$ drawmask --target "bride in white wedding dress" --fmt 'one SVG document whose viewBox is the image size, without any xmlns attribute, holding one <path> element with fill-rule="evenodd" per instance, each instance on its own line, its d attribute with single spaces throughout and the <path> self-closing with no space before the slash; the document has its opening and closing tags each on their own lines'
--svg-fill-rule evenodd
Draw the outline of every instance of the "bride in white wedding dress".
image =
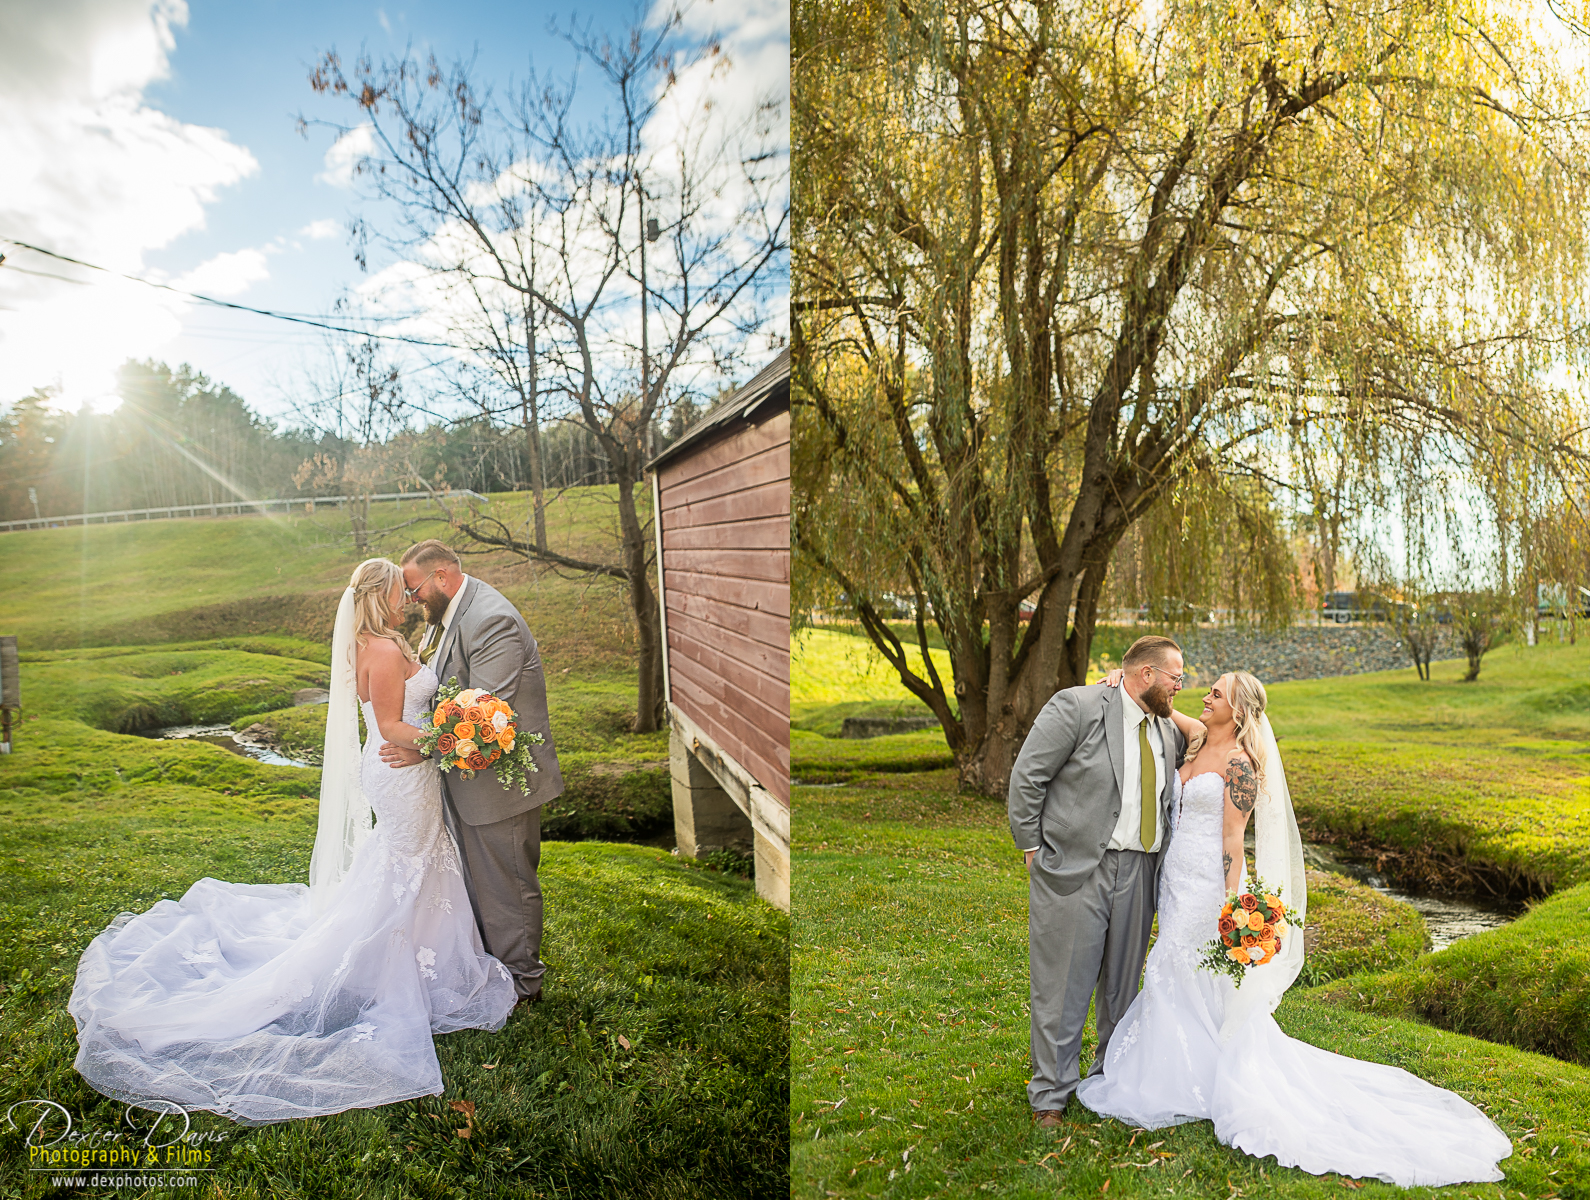
<svg viewBox="0 0 1590 1200">
<path fill-rule="evenodd" d="M 433 762 L 393 770 L 376 753 L 383 739 L 412 746 L 418 720 L 439 683 L 396 632 L 405 598 L 401 571 L 386 559 L 370 559 L 358 566 L 338 608 L 319 825 L 309 884 L 248 885 L 201 878 L 178 901 L 164 900 L 143 914 L 124 913 L 91 943 L 81 958 L 69 1009 L 78 1027 L 77 1069 L 97 1091 L 132 1104 L 163 1102 L 216 1112 L 244 1124 L 261 1124 L 382 1105 L 444 1090 L 432 1035 L 467 1028 L 501 1029 L 516 1000 L 511 976 L 482 946 L 452 840 L 443 825 L 439 773 Z M 369 740 L 359 753 L 356 703 L 361 704 Z"/>
<path fill-rule="evenodd" d="M 1280 892 L 1289 912 L 1303 918 L 1307 898 L 1302 851 L 1280 756 L 1267 718 L 1265 689 L 1253 676 L 1240 671 L 1222 676 L 1207 695 L 1201 723 L 1178 713 L 1174 717 L 1189 739 L 1188 762 L 1180 774 L 1176 818 L 1160 876 L 1157 940 L 1147 959 L 1144 984 L 1110 1041 L 1107 1061 L 1081 1082 L 1076 1095 L 1090 1110 L 1148 1129 L 1203 1119 L 1212 1120 L 1218 1140 L 1256 1157 L 1274 1156 L 1281 1165 L 1416 1186 L 1503 1179 L 1496 1162 L 1512 1153 L 1507 1136 L 1475 1106 L 1400 1069 L 1341 1056 L 1285 1036 L 1271 1014 L 1303 965 L 1302 929 L 1282 938 L 1282 950 L 1270 963 L 1247 969 L 1242 985 L 1199 966 L 1225 900 L 1246 876 L 1243 843 L 1248 814 L 1256 815 L 1255 874 Z"/>
</svg>

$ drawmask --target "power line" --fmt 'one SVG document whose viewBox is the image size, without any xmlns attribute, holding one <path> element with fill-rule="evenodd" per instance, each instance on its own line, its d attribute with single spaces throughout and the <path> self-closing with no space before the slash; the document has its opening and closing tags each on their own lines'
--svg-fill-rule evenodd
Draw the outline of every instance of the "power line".
<svg viewBox="0 0 1590 1200">
<path fill-rule="evenodd" d="M 10 238 L 0 238 L 0 242 L 11 244 L 48 257 L 173 293 L 219 307 L 242 311 L 271 318 L 364 337 L 430 347 L 457 349 L 448 343 L 431 341 L 398 335 L 391 335 L 335 325 L 316 319 L 275 311 L 265 310 L 197 294 L 166 284 L 119 272 Z M 44 276 L 79 283 L 85 282 L 58 276 Z M 12 267 L 27 274 L 43 274 Z"/>
</svg>

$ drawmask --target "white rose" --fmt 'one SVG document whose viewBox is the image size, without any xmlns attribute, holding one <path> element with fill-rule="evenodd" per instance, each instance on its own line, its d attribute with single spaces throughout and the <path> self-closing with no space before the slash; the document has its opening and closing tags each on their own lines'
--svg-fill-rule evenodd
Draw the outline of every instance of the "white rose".
<svg viewBox="0 0 1590 1200">
<path fill-rule="evenodd" d="M 491 719 L 491 723 L 495 729 L 499 732 L 508 724 L 509 720 L 508 715 L 499 711 L 494 714 Z"/>
<path fill-rule="evenodd" d="M 462 707 L 466 707 L 474 702 L 474 701 L 480 694 L 480 689 L 465 689 L 454 698 L 454 702 L 458 704 Z"/>
<path fill-rule="evenodd" d="M 478 748 L 472 740 L 465 740 L 457 743 L 454 753 L 457 758 L 462 759 L 466 759 L 472 754 L 476 752 Z"/>
</svg>

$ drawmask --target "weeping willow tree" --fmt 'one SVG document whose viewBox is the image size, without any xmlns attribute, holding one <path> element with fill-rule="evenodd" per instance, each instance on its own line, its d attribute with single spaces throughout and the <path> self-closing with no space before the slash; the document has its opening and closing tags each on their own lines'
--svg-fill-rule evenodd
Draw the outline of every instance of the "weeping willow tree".
<svg viewBox="0 0 1590 1200">
<path fill-rule="evenodd" d="M 843 603 L 944 729 L 966 788 L 999 793 L 1030 722 L 1055 690 L 1082 682 L 1112 563 L 1133 530 L 1172 595 L 1195 590 L 1269 610 L 1292 602 L 1286 507 L 1340 530 L 1351 506 L 1397 479 L 1434 504 L 1459 470 L 1470 487 L 1512 487 L 1499 447 L 1530 456 L 1565 497 L 1584 473 L 1577 375 L 1584 365 L 1586 133 L 1581 81 L 1564 73 L 1552 30 L 1471 0 L 1217 4 L 1115 0 L 1006 3 L 975 0 L 795 0 L 796 253 L 792 318 L 796 449 L 792 468 L 796 604 Z M 897 592 L 916 596 L 916 631 L 902 638 L 884 617 Z M 944 680 L 923 653 L 933 621 L 948 648 L 953 677 Z M 1190 527 L 1206 529 L 1219 545 L 1176 557 Z"/>
</svg>

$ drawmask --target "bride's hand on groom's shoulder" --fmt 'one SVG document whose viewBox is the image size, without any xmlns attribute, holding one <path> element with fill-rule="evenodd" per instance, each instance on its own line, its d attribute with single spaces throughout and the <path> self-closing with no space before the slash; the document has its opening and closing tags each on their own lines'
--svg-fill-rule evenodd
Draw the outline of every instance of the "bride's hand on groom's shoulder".
<svg viewBox="0 0 1590 1200">
<path fill-rule="evenodd" d="M 1096 682 L 1108 687 L 1119 687 L 1124 677 L 1124 672 L 1120 667 L 1112 670 L 1105 676 Z"/>
<path fill-rule="evenodd" d="M 380 758 L 395 770 L 419 764 L 427 757 L 418 749 L 406 747 L 390 742 L 384 742 L 379 749 Z"/>
</svg>

